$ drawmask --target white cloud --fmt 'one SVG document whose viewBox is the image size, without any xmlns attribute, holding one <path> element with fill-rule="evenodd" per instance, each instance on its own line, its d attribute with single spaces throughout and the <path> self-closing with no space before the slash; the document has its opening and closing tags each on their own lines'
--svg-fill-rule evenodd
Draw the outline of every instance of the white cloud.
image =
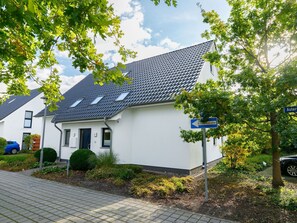
<svg viewBox="0 0 297 223">
<path fill-rule="evenodd" d="M 166 48 L 172 49 L 172 50 L 180 48 L 181 45 L 178 43 L 173 41 L 167 37 L 161 41 L 160 44 L 162 46 Z"/>
<path fill-rule="evenodd" d="M 113 0 L 112 2 L 115 9 L 116 14 L 121 17 L 121 28 L 124 32 L 124 36 L 122 37 L 121 42 L 126 48 L 137 52 L 137 57 L 134 59 L 128 59 L 127 63 L 136 60 L 140 60 L 149 57 L 164 53 L 177 49 L 181 47 L 181 45 L 167 37 L 156 44 L 153 44 L 152 37 L 160 37 L 160 32 L 154 33 L 154 31 L 148 27 L 144 27 L 144 15 L 139 1 L 133 0 L 122 0 L 124 1 Z M 105 40 L 105 41 L 97 37 L 96 42 L 96 47 L 99 52 L 104 54 L 103 59 L 113 64 L 121 61 L 121 57 L 117 52 L 116 54 L 117 48 L 113 44 L 114 40 L 110 38 Z"/>
<path fill-rule="evenodd" d="M 61 83 L 61 87 L 60 89 L 61 93 L 64 93 L 85 77 L 85 75 L 81 74 L 82 75 L 68 76 L 63 75 L 63 72 L 66 66 L 59 64 L 54 66 L 58 71 L 58 73 L 62 82 Z M 47 79 L 50 73 L 50 69 L 38 69 L 37 71 L 37 75 L 36 75 L 39 80 L 43 80 Z M 29 89 L 33 89 L 38 88 L 41 86 L 35 82 L 36 81 L 30 80 L 27 82 Z"/>
</svg>

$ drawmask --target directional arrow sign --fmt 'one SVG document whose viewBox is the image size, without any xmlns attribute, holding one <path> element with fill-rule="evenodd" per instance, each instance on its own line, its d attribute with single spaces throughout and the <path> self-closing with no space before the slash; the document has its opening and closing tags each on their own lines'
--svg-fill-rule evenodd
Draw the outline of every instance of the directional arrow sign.
<svg viewBox="0 0 297 223">
<path fill-rule="evenodd" d="M 218 126 L 218 118 L 216 117 L 212 117 L 210 118 L 209 118 L 207 122 L 201 122 L 200 119 L 194 118 L 196 119 L 191 119 L 191 127 L 192 129 L 201 128 L 217 128 Z"/>
<path fill-rule="evenodd" d="M 297 112 L 297 106 L 294 106 L 290 107 L 285 107 L 284 110 L 285 113 Z"/>
</svg>

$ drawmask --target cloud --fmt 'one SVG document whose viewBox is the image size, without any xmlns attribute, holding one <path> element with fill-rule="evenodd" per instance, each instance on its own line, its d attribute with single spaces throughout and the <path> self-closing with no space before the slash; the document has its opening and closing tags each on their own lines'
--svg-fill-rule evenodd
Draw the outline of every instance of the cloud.
<svg viewBox="0 0 297 223">
<path fill-rule="evenodd" d="M 145 27 L 144 22 L 145 19 L 142 7 L 139 0 L 113 0 L 108 1 L 114 6 L 115 14 L 121 18 L 121 28 L 124 34 L 121 40 L 121 44 L 125 46 L 126 48 L 137 52 L 137 57 L 134 59 L 128 59 L 127 63 L 137 60 L 139 60 L 161 54 L 180 48 L 181 45 L 167 37 L 162 39 L 161 36 L 160 29 L 156 33 L 149 27 Z M 121 62 L 121 57 L 119 53 L 117 53 L 117 48 L 114 44 L 114 39 L 110 38 L 103 40 L 99 37 L 95 37 L 96 42 L 95 43 L 97 52 L 103 54 L 103 60 L 111 67 L 115 65 L 119 62 Z M 60 74 L 62 82 L 61 87 L 61 91 L 64 92 L 81 80 L 86 75 L 81 75 L 75 76 L 67 74 L 67 76 L 62 72 L 69 71 L 69 69 L 63 69 L 66 67 L 60 67 Z M 59 52 L 56 49 L 56 56 L 64 59 L 68 56 L 68 52 Z M 44 76 L 45 71 L 40 71 L 39 76 Z M 92 33 L 88 35 L 93 39 L 94 37 Z M 159 42 L 155 41 L 159 38 Z M 67 66 L 71 65 L 67 62 Z M 61 63 L 65 64 L 62 60 Z M 77 73 L 81 73 L 78 70 Z"/>
<path fill-rule="evenodd" d="M 65 70 L 65 66 L 60 64 L 54 66 L 58 71 L 61 81 L 61 87 L 60 89 L 61 93 L 64 93 L 85 77 L 87 75 L 82 74 L 73 76 L 69 76 L 63 75 L 63 71 Z M 38 69 L 37 71 L 37 75 L 36 75 L 39 80 L 43 80 L 47 79 L 50 74 L 50 69 Z M 38 88 L 41 86 L 39 84 L 32 80 L 29 80 L 27 83 L 29 89 L 33 89 Z"/>
</svg>

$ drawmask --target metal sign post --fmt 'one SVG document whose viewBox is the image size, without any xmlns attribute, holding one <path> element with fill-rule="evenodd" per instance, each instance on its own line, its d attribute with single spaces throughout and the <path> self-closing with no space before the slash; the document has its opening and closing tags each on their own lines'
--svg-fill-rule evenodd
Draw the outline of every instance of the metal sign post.
<svg viewBox="0 0 297 223">
<path fill-rule="evenodd" d="M 204 169 L 205 187 L 205 201 L 208 201 L 208 188 L 207 169 L 207 159 L 206 140 L 206 128 L 217 128 L 218 126 L 218 118 L 214 117 L 210 118 L 209 118 L 207 122 L 202 122 L 198 119 L 191 119 L 191 127 L 192 129 L 196 129 L 198 128 L 202 129 L 203 137 L 202 146 L 203 144 L 203 157 Z"/>
<path fill-rule="evenodd" d="M 203 137 L 203 156 L 204 170 L 205 186 L 205 201 L 208 201 L 208 187 L 207 170 L 207 158 L 206 141 L 206 129 L 204 128 L 202 129 Z"/>
</svg>

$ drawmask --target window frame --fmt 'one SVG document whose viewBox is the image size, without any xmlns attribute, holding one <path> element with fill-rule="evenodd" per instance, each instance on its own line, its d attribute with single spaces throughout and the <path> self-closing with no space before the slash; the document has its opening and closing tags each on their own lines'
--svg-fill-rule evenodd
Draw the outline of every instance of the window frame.
<svg viewBox="0 0 297 223">
<path fill-rule="evenodd" d="M 33 111 L 29 111 L 27 110 L 25 111 L 24 122 L 24 128 L 32 128 L 33 116 Z M 32 114 L 30 116 L 32 117 L 28 118 L 26 117 L 26 113 L 27 115 L 28 113 Z M 30 121 L 30 125 L 28 126 L 26 123 L 26 121 L 30 120 L 28 121 Z"/>
<path fill-rule="evenodd" d="M 70 108 L 74 108 L 80 104 L 84 99 L 85 98 L 80 98 L 78 99 L 73 103 L 70 105 Z"/>
<path fill-rule="evenodd" d="M 69 147 L 70 143 L 70 141 L 71 129 L 64 129 L 64 145 L 65 147 Z"/>
<path fill-rule="evenodd" d="M 122 93 L 117 97 L 115 101 L 122 101 L 128 96 L 130 92 L 124 92 Z"/>
<path fill-rule="evenodd" d="M 111 130 L 108 128 L 102 128 L 102 143 L 101 144 L 102 148 L 110 148 L 110 144 L 108 145 L 105 144 L 105 139 L 106 141 L 105 136 L 106 131 L 109 131 L 109 140 L 111 143 L 111 136 L 112 138 L 111 134 Z"/>
<path fill-rule="evenodd" d="M 95 105 L 99 103 L 103 98 L 105 96 L 97 96 L 91 103 L 90 105 Z"/>
</svg>

